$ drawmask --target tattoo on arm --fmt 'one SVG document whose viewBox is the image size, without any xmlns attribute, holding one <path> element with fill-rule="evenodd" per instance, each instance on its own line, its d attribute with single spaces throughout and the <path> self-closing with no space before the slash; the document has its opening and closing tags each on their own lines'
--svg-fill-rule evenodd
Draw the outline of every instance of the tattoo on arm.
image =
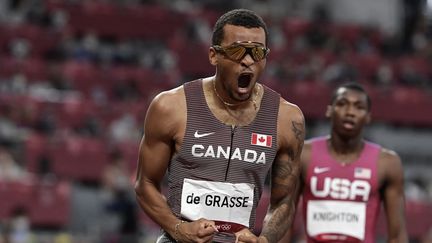
<svg viewBox="0 0 432 243">
<path fill-rule="evenodd" d="M 292 131 L 294 132 L 296 140 L 297 140 L 297 145 L 295 153 L 294 153 L 291 155 L 293 159 L 298 159 L 302 150 L 302 149 L 304 142 L 305 135 L 304 128 L 304 123 L 293 121 L 292 122 Z"/>
<path fill-rule="evenodd" d="M 303 123 L 294 121 L 292 121 L 292 131 L 294 132 L 295 136 L 299 143 L 303 143 L 304 137 L 304 130 Z"/>
<path fill-rule="evenodd" d="M 297 203 L 297 193 L 299 186 L 298 178 L 295 176 L 297 168 L 296 169 L 290 161 L 290 163 L 284 162 L 286 163 L 275 163 L 279 166 L 274 166 L 272 171 L 273 175 L 272 184 L 272 195 L 271 208 L 270 210 L 272 214 L 271 219 L 263 230 L 262 235 L 266 237 L 269 242 L 277 242 L 283 235 L 287 229 L 286 227 L 281 227 L 281 225 L 291 225 L 295 215 L 295 211 Z"/>
<path fill-rule="evenodd" d="M 290 227 L 294 219 L 297 203 L 299 197 L 300 183 L 300 176 L 301 167 L 299 162 L 300 156 L 304 141 L 304 123 L 300 122 L 292 121 L 291 129 L 295 138 L 292 145 L 288 149 L 288 161 L 275 161 L 272 170 L 272 186 L 271 190 L 272 194 L 270 208 L 271 217 L 263 230 L 262 235 L 266 237 L 269 242 L 277 242 L 285 233 L 288 227 Z"/>
</svg>

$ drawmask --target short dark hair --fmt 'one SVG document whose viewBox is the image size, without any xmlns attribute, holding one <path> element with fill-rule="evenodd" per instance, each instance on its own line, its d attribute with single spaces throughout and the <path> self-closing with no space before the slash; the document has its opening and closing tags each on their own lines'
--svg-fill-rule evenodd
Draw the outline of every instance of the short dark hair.
<svg viewBox="0 0 432 243">
<path fill-rule="evenodd" d="M 265 23 L 261 17 L 254 12 L 250 10 L 244 9 L 235 9 L 230 11 L 229 11 L 224 14 L 219 18 L 215 24 L 213 31 L 212 41 L 212 45 L 220 45 L 224 37 L 224 29 L 223 31 L 224 26 L 228 24 L 238 26 L 249 28 L 263 28 L 265 32 L 265 40 L 267 45 L 268 40 L 268 36 L 269 36 L 267 27 Z"/>
<path fill-rule="evenodd" d="M 339 85 L 336 89 L 334 89 L 331 99 L 331 104 L 333 104 L 336 99 L 338 95 L 338 90 L 342 88 L 345 88 L 351 90 L 357 91 L 365 94 L 367 101 L 367 107 L 370 112 L 372 105 L 372 103 L 370 97 L 368 93 L 365 89 L 360 83 L 354 82 L 350 82 Z"/>
</svg>

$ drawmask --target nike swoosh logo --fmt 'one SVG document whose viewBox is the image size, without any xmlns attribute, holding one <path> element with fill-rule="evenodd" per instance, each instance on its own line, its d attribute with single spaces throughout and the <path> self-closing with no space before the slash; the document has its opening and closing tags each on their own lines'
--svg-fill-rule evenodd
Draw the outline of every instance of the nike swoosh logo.
<svg viewBox="0 0 432 243">
<path fill-rule="evenodd" d="M 314 173 L 317 174 L 323 173 L 328 171 L 331 169 L 328 167 L 315 167 L 314 169 Z"/>
<path fill-rule="evenodd" d="M 195 131 L 194 136 L 196 138 L 200 138 L 208 136 L 213 134 L 216 132 L 205 133 L 199 134 L 198 131 Z"/>
</svg>

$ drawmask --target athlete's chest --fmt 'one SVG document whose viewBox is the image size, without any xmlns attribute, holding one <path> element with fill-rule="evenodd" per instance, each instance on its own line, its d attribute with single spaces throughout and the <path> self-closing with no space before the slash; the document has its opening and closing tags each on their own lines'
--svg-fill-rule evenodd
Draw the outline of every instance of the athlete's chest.
<svg viewBox="0 0 432 243">
<path fill-rule="evenodd" d="M 181 150 L 181 154 L 186 157 L 188 161 L 201 164 L 210 163 L 217 161 L 229 161 L 248 164 L 261 165 L 267 165 L 273 158 L 276 150 L 275 137 L 271 134 L 263 132 L 257 132 L 251 127 L 210 126 L 203 127 L 190 128 L 186 131 Z"/>
<path fill-rule="evenodd" d="M 344 166 L 340 164 L 316 162 L 310 165 L 307 178 L 306 183 L 311 195 L 316 198 L 327 199 L 347 200 L 354 201 L 368 201 L 371 196 L 376 193 L 378 188 L 377 183 L 377 177 L 376 168 L 364 163 L 355 163 L 348 166 Z"/>
</svg>

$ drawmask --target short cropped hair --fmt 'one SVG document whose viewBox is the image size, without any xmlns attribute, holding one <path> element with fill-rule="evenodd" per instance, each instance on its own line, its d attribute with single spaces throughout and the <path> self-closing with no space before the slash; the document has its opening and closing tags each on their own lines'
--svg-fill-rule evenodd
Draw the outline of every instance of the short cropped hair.
<svg viewBox="0 0 432 243">
<path fill-rule="evenodd" d="M 250 10 L 244 9 L 236 9 L 229 11 L 224 14 L 219 18 L 215 24 L 213 31 L 212 41 L 212 45 L 220 45 L 224 37 L 224 31 L 223 29 L 225 25 L 230 24 L 228 25 L 240 26 L 248 28 L 263 28 L 265 32 L 265 40 L 267 45 L 268 40 L 268 36 L 269 36 L 267 27 L 265 23 L 261 17 L 254 12 Z"/>
<path fill-rule="evenodd" d="M 344 88 L 351 90 L 357 91 L 365 94 L 367 99 L 367 105 L 368 111 L 370 111 L 372 106 L 372 103 L 369 95 L 362 85 L 358 83 L 354 82 L 350 82 L 339 85 L 335 90 L 334 89 L 331 99 L 331 104 L 333 104 L 336 99 L 338 95 L 338 93 L 337 93 L 339 89 Z"/>
</svg>

